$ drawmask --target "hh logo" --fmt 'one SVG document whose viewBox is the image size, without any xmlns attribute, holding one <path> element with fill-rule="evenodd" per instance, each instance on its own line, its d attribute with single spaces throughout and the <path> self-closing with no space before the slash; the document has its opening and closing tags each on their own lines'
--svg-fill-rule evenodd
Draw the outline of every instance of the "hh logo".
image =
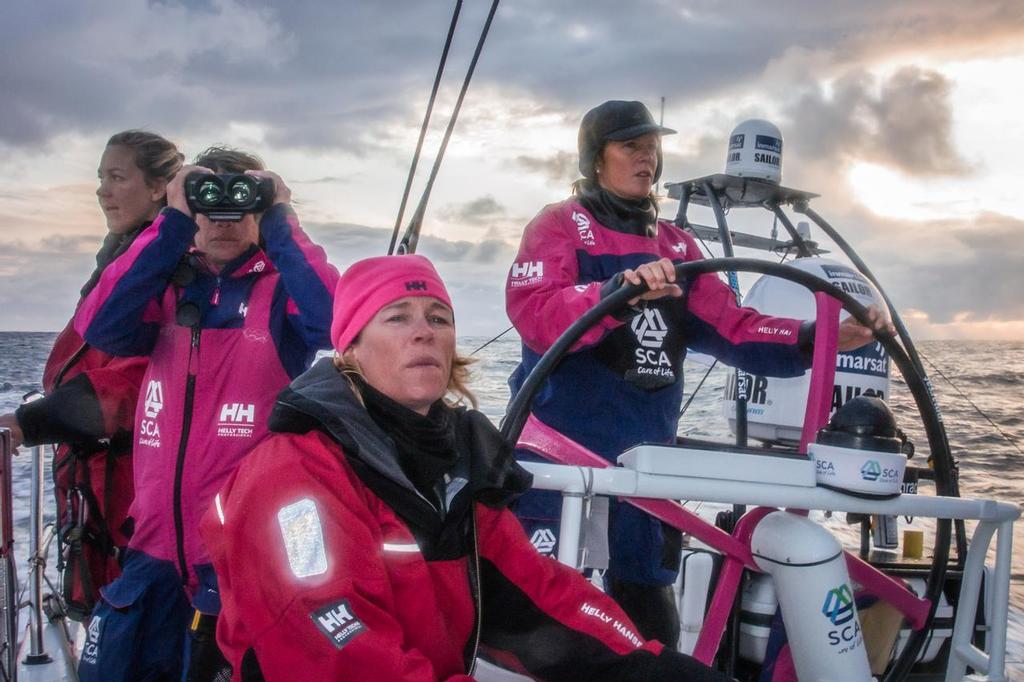
<svg viewBox="0 0 1024 682">
<path fill-rule="evenodd" d="M 516 279 L 529 278 L 539 278 L 543 276 L 543 262 L 538 261 L 536 262 L 514 263 L 511 268 L 511 276 Z"/>
<path fill-rule="evenodd" d="M 252 424 L 254 421 L 255 404 L 226 403 L 221 407 L 220 418 L 220 422 L 230 422 L 237 423 L 242 422 Z"/>
<path fill-rule="evenodd" d="M 366 629 L 359 619 L 354 615 L 347 600 L 342 601 L 324 607 L 310 614 L 318 629 L 340 650 L 354 638 Z"/>
<path fill-rule="evenodd" d="M 540 283 L 543 279 L 543 261 L 533 262 L 515 263 L 511 266 L 509 285 L 511 287 L 524 287 Z"/>
<path fill-rule="evenodd" d="M 657 349 L 661 347 L 668 332 L 668 328 L 659 310 L 655 308 L 647 307 L 631 321 L 631 327 L 639 342 L 644 347 Z"/>
<path fill-rule="evenodd" d="M 595 246 L 595 239 L 590 220 L 585 214 L 578 212 L 573 212 L 571 217 L 577 227 L 579 237 L 584 244 L 588 246 Z"/>
<path fill-rule="evenodd" d="M 164 406 L 164 402 L 161 381 L 151 380 L 148 385 L 146 391 L 144 405 L 144 413 L 147 418 L 151 419 L 155 419 Z"/>
<path fill-rule="evenodd" d="M 535 547 L 540 554 L 545 555 L 551 555 L 557 542 L 557 538 L 551 530 L 547 528 L 540 528 L 533 533 L 530 539 L 530 543 Z"/>
<path fill-rule="evenodd" d="M 239 306 L 238 312 L 241 317 L 246 318 L 248 309 L 244 301 Z"/>
<path fill-rule="evenodd" d="M 221 409 L 217 432 L 218 437 L 234 437 L 251 438 L 254 432 L 255 404 L 229 403 L 224 403 Z"/>
<path fill-rule="evenodd" d="M 425 281 L 409 281 L 405 283 L 405 287 L 407 291 L 427 291 L 427 285 Z"/>
<path fill-rule="evenodd" d="M 678 242 L 671 247 L 674 252 L 680 254 L 685 255 L 687 250 L 687 245 L 683 242 Z"/>
<path fill-rule="evenodd" d="M 319 624 L 332 633 L 352 621 L 353 617 L 349 611 L 347 603 L 343 602 L 342 603 L 328 609 L 318 617 Z"/>
</svg>

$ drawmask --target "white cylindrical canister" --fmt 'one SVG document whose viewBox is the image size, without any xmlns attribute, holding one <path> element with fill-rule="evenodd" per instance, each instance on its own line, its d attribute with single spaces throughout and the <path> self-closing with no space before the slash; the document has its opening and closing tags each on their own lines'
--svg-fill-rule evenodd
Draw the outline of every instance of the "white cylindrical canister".
<svg viewBox="0 0 1024 682">
<path fill-rule="evenodd" d="M 840 543 L 825 529 L 803 516 L 780 511 L 767 515 L 757 526 L 752 535 L 751 546 L 756 565 L 773 578 L 797 675 L 800 680 L 827 680 L 831 682 L 868 682 L 872 678 L 851 585 Z"/>
</svg>

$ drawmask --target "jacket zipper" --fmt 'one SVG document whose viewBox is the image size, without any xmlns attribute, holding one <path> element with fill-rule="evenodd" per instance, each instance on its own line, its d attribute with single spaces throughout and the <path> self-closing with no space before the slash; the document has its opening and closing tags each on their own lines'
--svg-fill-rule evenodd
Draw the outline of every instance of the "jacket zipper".
<svg viewBox="0 0 1024 682">
<path fill-rule="evenodd" d="M 184 530 L 182 500 L 182 490 L 185 458 L 190 431 L 192 416 L 196 375 L 193 369 L 193 358 L 199 347 L 200 335 L 199 327 L 193 327 L 191 331 L 191 341 L 188 365 L 188 373 L 185 392 L 183 415 L 183 420 L 176 463 L 173 496 L 173 506 L 176 540 L 176 545 L 180 570 L 183 584 L 188 584 L 188 571 L 184 543 Z"/>
<path fill-rule="evenodd" d="M 474 588 L 474 599 L 476 608 L 474 622 L 474 642 L 470 667 L 467 675 L 472 676 L 475 670 L 476 665 L 481 633 L 482 609 L 482 595 L 479 554 L 475 504 L 471 511 L 471 527 L 475 578 L 470 585 Z"/>
</svg>

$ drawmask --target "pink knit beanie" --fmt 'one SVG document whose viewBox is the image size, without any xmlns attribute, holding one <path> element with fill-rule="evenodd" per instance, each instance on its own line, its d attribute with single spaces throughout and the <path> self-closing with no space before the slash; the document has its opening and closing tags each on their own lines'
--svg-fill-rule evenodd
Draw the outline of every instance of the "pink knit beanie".
<svg viewBox="0 0 1024 682">
<path fill-rule="evenodd" d="M 335 293 L 331 337 L 335 348 L 343 353 L 365 326 L 379 310 L 399 299 L 412 296 L 427 296 L 435 298 L 451 307 L 451 301 L 443 282 L 431 262 L 425 257 L 418 255 L 402 255 L 373 257 L 359 261 L 348 268 L 340 278 Z"/>
</svg>

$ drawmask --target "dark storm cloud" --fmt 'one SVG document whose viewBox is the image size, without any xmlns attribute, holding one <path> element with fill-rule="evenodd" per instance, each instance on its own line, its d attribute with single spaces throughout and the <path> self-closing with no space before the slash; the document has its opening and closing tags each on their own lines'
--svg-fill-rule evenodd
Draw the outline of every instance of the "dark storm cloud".
<svg viewBox="0 0 1024 682">
<path fill-rule="evenodd" d="M 967 321 L 1010 321 L 1024 319 L 1024 251 L 1021 247 L 1021 236 L 1024 232 L 1024 221 L 996 214 L 983 214 L 968 222 L 936 221 L 921 228 L 918 243 L 926 244 L 928 239 L 947 237 L 955 244 L 955 250 L 934 254 L 903 253 L 903 260 L 912 262 L 897 274 L 901 306 L 927 311 L 932 323 L 950 322 L 955 318 Z M 890 270 L 900 267 L 894 264 Z"/>
<path fill-rule="evenodd" d="M 788 136 L 787 150 L 804 159 L 825 160 L 859 159 L 887 165 L 911 175 L 927 176 L 963 174 L 971 170 L 953 144 L 951 83 L 938 72 L 905 67 L 881 83 L 865 72 L 853 73 L 838 80 L 828 93 L 822 87 L 812 87 L 790 103 L 784 115 L 793 134 Z"/>
<path fill-rule="evenodd" d="M 363 154 L 389 147 L 393 130 L 417 127 L 449 20 L 448 3 L 398 2 L 377 3 L 200 1 L 40 3 L 18 0 L 7 5 L 0 27 L 0 52 L 7 67 L 0 72 L 0 142 L 21 146 L 43 145 L 65 131 L 100 133 L 131 126 L 147 126 L 176 135 L 194 134 L 212 121 L 231 120 L 262 125 L 270 145 L 316 149 L 335 148 Z M 848 5 L 807 1 L 765 11 L 762 2 L 719 3 L 703 0 L 682 3 L 657 0 L 624 4 L 617 0 L 564 3 L 522 0 L 501 6 L 478 69 L 472 94 L 483 87 L 505 88 L 574 115 L 608 97 L 638 98 L 653 103 L 659 94 L 677 103 L 740 88 L 762 76 L 766 65 L 784 59 L 795 49 L 822 54 L 820 69 L 936 43 L 949 50 L 964 41 L 1001 38 L 1024 31 L 1019 3 L 987 1 L 969 3 L 901 2 L 896 5 L 880 0 Z M 489 2 L 467 2 L 449 61 L 445 95 L 449 99 L 460 81 Z M 915 165 L 950 161 L 930 150 L 904 147 L 902 160 Z"/>
<path fill-rule="evenodd" d="M 343 223 L 313 223 L 304 226 L 314 239 L 325 248 L 332 262 L 342 268 L 358 259 L 385 254 L 391 235 L 391 230 Z M 508 243 L 494 239 L 486 239 L 480 242 L 461 240 L 450 240 L 437 236 L 426 234 L 420 237 L 417 251 L 433 259 L 457 265 L 493 267 L 500 264 L 505 269 L 512 261 L 515 251 Z"/>
<path fill-rule="evenodd" d="M 474 226 L 487 225 L 498 219 L 503 218 L 506 214 L 506 208 L 496 200 L 493 196 L 488 194 L 467 202 L 459 204 L 450 204 L 441 208 L 438 213 L 440 217 L 448 221 Z"/>
<path fill-rule="evenodd" d="M 522 155 L 517 156 L 515 160 L 518 165 L 529 172 L 543 174 L 551 184 L 566 185 L 576 179 L 579 175 L 577 160 L 577 153 L 561 150 L 553 154 L 545 157 Z"/>
<path fill-rule="evenodd" d="M 964 176 L 974 171 L 955 144 L 952 124 L 953 106 L 951 81 L 937 72 L 905 67 L 886 78 L 878 78 L 862 70 L 851 71 L 826 87 L 816 82 L 778 96 L 779 114 L 770 117 L 784 135 L 783 183 L 833 197 L 848 193 L 845 169 L 853 162 L 870 162 L 896 169 L 911 177 Z M 734 125 L 747 118 L 767 118 L 766 112 L 754 108 L 722 113 L 711 125 L 710 129 L 689 140 L 684 154 L 673 150 L 673 137 L 666 140 L 664 181 L 675 181 L 723 171 L 726 155 L 726 141 Z"/>
</svg>

